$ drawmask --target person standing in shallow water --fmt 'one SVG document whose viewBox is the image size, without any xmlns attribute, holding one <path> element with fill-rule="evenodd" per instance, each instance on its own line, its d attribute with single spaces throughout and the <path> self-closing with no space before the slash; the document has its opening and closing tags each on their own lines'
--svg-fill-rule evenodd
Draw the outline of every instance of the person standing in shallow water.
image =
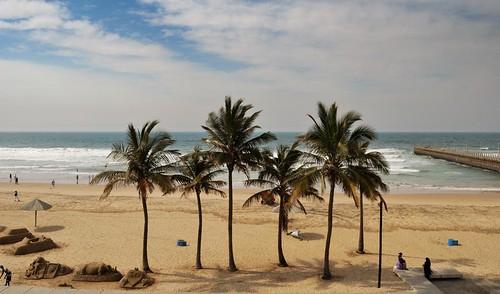
<svg viewBox="0 0 500 294">
<path fill-rule="evenodd" d="M 10 183 L 12 183 L 12 174 L 10 173 L 9 175 Z"/>
</svg>

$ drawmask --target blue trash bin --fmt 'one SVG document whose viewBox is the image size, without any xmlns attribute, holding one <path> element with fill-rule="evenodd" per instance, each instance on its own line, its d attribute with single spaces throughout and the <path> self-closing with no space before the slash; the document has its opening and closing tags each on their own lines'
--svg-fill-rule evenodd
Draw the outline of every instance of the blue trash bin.
<svg viewBox="0 0 500 294">
<path fill-rule="evenodd" d="M 184 246 L 187 246 L 187 242 L 184 240 L 177 240 L 176 243 L 177 246 L 182 246 L 180 247 Z"/>
<path fill-rule="evenodd" d="M 448 246 L 457 246 L 458 244 L 458 240 L 452 239 L 448 239 Z"/>
</svg>

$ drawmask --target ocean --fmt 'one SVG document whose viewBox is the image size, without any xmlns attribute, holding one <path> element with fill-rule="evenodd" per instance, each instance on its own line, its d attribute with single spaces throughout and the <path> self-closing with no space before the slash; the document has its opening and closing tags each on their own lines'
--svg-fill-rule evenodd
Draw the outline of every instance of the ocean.
<svg viewBox="0 0 500 294">
<path fill-rule="evenodd" d="M 391 190 L 443 190 L 500 191 L 500 173 L 461 165 L 427 157 L 414 155 L 413 150 L 414 145 L 424 145 L 491 152 L 499 152 L 500 144 L 500 133 L 379 133 L 379 137 L 372 145 L 372 149 L 382 152 L 390 164 L 391 174 L 385 177 L 385 181 L 390 185 Z M 22 132 L 20 133 L 0 133 L 0 182 L 9 181 L 9 174 L 17 175 L 21 182 L 43 182 L 50 183 L 53 179 L 58 183 L 75 183 L 78 174 L 80 184 L 87 184 L 91 176 L 105 169 L 120 168 L 119 164 L 112 162 L 107 159 L 112 144 L 125 139 L 125 133 L 32 133 Z M 205 147 L 201 140 L 206 133 L 200 132 L 171 132 L 176 142 L 173 148 L 184 154 L 197 145 Z M 288 132 L 277 132 L 278 140 L 272 143 L 270 147 L 279 144 L 292 144 L 298 133 Z M 235 174 L 235 185 L 241 186 L 245 176 Z"/>
</svg>

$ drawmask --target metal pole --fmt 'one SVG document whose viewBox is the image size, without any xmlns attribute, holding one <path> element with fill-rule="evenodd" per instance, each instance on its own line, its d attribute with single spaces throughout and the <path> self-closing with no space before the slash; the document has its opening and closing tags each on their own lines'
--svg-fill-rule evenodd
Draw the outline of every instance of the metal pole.
<svg viewBox="0 0 500 294">
<path fill-rule="evenodd" d="M 378 270 L 378 286 L 376 287 L 380 288 L 381 286 L 382 263 L 382 236 L 383 210 L 383 206 L 381 201 L 379 204 L 380 209 L 379 226 L 379 251 Z"/>
</svg>

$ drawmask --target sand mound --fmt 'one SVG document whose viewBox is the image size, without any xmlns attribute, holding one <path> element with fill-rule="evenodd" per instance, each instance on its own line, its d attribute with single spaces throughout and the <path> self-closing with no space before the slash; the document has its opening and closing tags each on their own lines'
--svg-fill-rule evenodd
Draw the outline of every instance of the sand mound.
<svg viewBox="0 0 500 294">
<path fill-rule="evenodd" d="M 32 262 L 28 268 L 25 273 L 25 278 L 33 280 L 44 279 L 52 279 L 58 276 L 66 275 L 74 271 L 69 267 L 61 264 L 55 263 L 51 263 L 42 257 L 38 257 Z"/>
<path fill-rule="evenodd" d="M 130 289 L 140 289 L 145 288 L 153 284 L 154 280 L 154 279 L 148 277 L 146 273 L 142 271 L 141 271 L 136 268 L 137 269 L 131 270 L 120 280 L 120 287 Z"/>
<path fill-rule="evenodd" d="M 20 244 L 16 245 L 14 252 L 14 255 L 23 255 L 38 252 L 44 251 L 52 249 L 57 248 L 57 246 L 52 240 L 52 239 L 43 236 L 39 237 L 31 238 L 32 239 L 25 238 Z"/>
<path fill-rule="evenodd" d="M 123 276 L 117 269 L 103 263 L 96 262 L 92 262 L 85 265 L 77 272 L 73 278 L 74 281 L 99 282 L 107 282 L 120 281 Z"/>
<path fill-rule="evenodd" d="M 7 231 L 6 234 L 0 236 L 0 245 L 11 244 L 19 242 L 26 238 L 30 239 L 34 237 L 33 236 L 29 230 L 25 228 L 20 228 L 16 229 L 12 229 Z"/>
</svg>

